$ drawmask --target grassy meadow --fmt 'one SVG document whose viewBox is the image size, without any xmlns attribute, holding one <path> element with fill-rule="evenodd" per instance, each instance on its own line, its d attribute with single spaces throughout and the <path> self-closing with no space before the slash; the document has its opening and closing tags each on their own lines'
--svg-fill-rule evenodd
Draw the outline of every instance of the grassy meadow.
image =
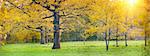
<svg viewBox="0 0 150 56">
<path fill-rule="evenodd" d="M 109 51 L 106 51 L 105 48 L 105 42 L 103 41 L 88 41 L 84 42 L 61 42 L 61 49 L 52 50 L 51 48 L 53 43 L 45 44 L 43 45 L 36 43 L 19 44 L 8 44 L 4 46 L 0 47 L 0 56 L 141 56 L 145 53 L 143 52 L 144 50 L 144 41 L 128 41 L 128 45 L 130 46 L 126 47 L 124 45 L 124 41 L 119 41 L 119 47 L 115 47 L 115 41 L 112 41 L 110 42 Z"/>
</svg>

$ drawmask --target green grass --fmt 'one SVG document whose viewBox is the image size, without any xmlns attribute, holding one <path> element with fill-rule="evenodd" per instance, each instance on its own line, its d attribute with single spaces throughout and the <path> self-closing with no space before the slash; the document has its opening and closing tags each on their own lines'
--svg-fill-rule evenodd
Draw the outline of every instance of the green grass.
<svg viewBox="0 0 150 56">
<path fill-rule="evenodd" d="M 30 43 L 26 44 L 9 44 L 4 46 L 0 48 L 0 56 L 142 56 L 143 52 L 144 41 L 129 41 L 129 46 L 127 47 L 124 46 L 124 41 L 120 41 L 119 43 L 119 47 L 115 47 L 115 42 L 113 41 L 110 42 L 110 46 L 109 51 L 106 51 L 105 48 L 105 42 L 103 41 L 86 41 L 88 42 L 83 43 L 85 42 L 62 42 L 61 45 L 61 49 L 53 50 L 51 49 L 52 45 L 52 43 L 46 44 L 45 45 L 37 44 Z"/>
</svg>

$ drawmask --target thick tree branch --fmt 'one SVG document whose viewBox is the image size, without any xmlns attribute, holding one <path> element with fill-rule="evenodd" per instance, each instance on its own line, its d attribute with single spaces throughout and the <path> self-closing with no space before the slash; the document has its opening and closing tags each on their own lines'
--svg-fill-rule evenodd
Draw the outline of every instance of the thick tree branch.
<svg viewBox="0 0 150 56">
<path fill-rule="evenodd" d="M 41 19 L 45 19 L 53 17 L 55 15 L 50 15 L 52 16 L 48 16 Z"/>
<path fill-rule="evenodd" d="M 31 5 L 32 4 L 34 3 L 37 4 L 46 9 L 52 12 L 56 11 L 52 9 L 51 9 L 49 5 L 45 5 L 47 6 L 41 4 L 41 3 L 36 1 L 32 1 Z M 48 1 L 43 2 L 46 3 Z"/>
<path fill-rule="evenodd" d="M 23 10 L 25 8 L 21 8 L 17 6 L 8 0 L 6 0 L 6 1 L 18 9 L 22 11 L 22 12 L 30 17 L 31 17 L 28 13 Z"/>
<path fill-rule="evenodd" d="M 33 29 L 32 27 L 28 26 L 26 27 L 25 28 L 25 29 L 34 31 L 38 32 L 42 32 L 41 31 L 40 29 Z"/>
</svg>

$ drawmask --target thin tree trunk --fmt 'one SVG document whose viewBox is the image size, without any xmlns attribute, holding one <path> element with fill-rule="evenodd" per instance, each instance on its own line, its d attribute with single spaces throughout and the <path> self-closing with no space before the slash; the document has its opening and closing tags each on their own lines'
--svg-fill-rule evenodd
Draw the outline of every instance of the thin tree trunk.
<svg viewBox="0 0 150 56">
<path fill-rule="evenodd" d="M 41 35 L 40 44 L 45 44 L 44 32 L 43 28 L 40 32 Z"/>
<path fill-rule="evenodd" d="M 45 43 L 48 43 L 49 41 L 48 42 L 49 38 L 49 30 L 46 26 L 45 31 L 46 29 L 45 36 Z"/>
<path fill-rule="evenodd" d="M 125 46 L 128 46 L 127 39 L 127 34 L 125 34 Z"/>
<path fill-rule="evenodd" d="M 85 45 L 85 38 L 83 41 L 84 43 L 83 44 Z"/>
<path fill-rule="evenodd" d="M 54 43 L 52 49 L 60 49 L 60 35 L 59 37 L 60 33 L 60 30 L 59 25 L 60 27 L 59 23 L 60 19 L 59 16 L 59 12 L 54 12 Z"/>
<path fill-rule="evenodd" d="M 32 37 L 32 42 L 35 43 L 36 39 L 35 35 L 33 36 Z"/>
<path fill-rule="evenodd" d="M 105 32 L 104 35 L 104 37 L 106 45 L 106 51 L 110 50 L 109 49 L 107 37 L 107 32 Z"/>
<path fill-rule="evenodd" d="M 2 35 L 0 33 L 0 48 L 2 45 Z"/>
<path fill-rule="evenodd" d="M 49 41 L 48 42 L 49 38 L 47 34 L 45 37 L 45 43 L 48 43 Z"/>
<path fill-rule="evenodd" d="M 116 47 L 119 47 L 118 42 L 118 35 L 116 38 Z"/>
<path fill-rule="evenodd" d="M 111 30 L 109 28 L 108 34 L 108 38 L 109 36 L 108 41 L 108 46 L 109 44 L 111 34 Z"/>
<path fill-rule="evenodd" d="M 9 32 L 7 33 L 6 42 L 11 40 L 10 37 L 10 33 Z"/>
<path fill-rule="evenodd" d="M 145 32 L 145 46 L 147 46 L 147 37 Z"/>
<path fill-rule="evenodd" d="M 117 32 L 119 31 L 118 28 L 118 23 L 117 25 L 116 36 L 116 47 L 119 47 L 118 42 L 119 33 Z"/>
<path fill-rule="evenodd" d="M 118 42 L 118 34 L 116 37 L 116 47 L 119 47 Z"/>
</svg>

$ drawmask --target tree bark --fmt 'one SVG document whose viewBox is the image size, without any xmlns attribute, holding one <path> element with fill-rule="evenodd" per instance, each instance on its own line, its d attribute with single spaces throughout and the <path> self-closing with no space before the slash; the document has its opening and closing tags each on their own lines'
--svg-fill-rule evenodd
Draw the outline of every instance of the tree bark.
<svg viewBox="0 0 150 56">
<path fill-rule="evenodd" d="M 118 42 L 118 36 L 116 36 L 116 47 L 119 47 Z"/>
<path fill-rule="evenodd" d="M 108 35 L 108 46 L 109 44 L 111 34 L 111 30 L 109 28 Z"/>
<path fill-rule="evenodd" d="M 125 46 L 128 46 L 127 39 L 127 34 L 125 34 Z"/>
<path fill-rule="evenodd" d="M 48 43 L 49 41 L 49 30 L 46 26 L 45 31 L 45 43 Z"/>
<path fill-rule="evenodd" d="M 40 32 L 41 35 L 40 44 L 45 44 L 45 42 L 44 31 L 42 28 Z"/>
<path fill-rule="evenodd" d="M 147 37 L 145 32 L 145 46 L 147 46 Z"/>
<path fill-rule="evenodd" d="M 36 37 L 35 36 L 36 35 L 32 36 L 32 43 L 37 43 L 34 41 L 36 41 Z"/>
<path fill-rule="evenodd" d="M 117 23 L 116 35 L 116 47 L 119 47 L 118 42 L 119 32 L 118 34 L 119 28 L 118 30 L 118 25 Z"/>
<path fill-rule="evenodd" d="M 60 49 L 60 35 L 59 37 L 60 33 L 60 30 L 59 25 L 60 27 L 59 23 L 60 19 L 59 16 L 59 12 L 53 12 L 54 16 L 54 43 L 52 49 Z"/>
<path fill-rule="evenodd" d="M 47 33 L 46 34 L 45 39 L 45 43 L 48 43 L 49 41 L 49 37 Z"/>
<path fill-rule="evenodd" d="M 109 49 L 108 43 L 109 41 L 107 39 L 107 32 L 105 32 L 104 35 L 104 37 L 106 45 L 106 51 L 110 50 Z"/>
<path fill-rule="evenodd" d="M 2 35 L 0 33 L 0 48 L 2 44 Z"/>
<path fill-rule="evenodd" d="M 9 31 L 7 34 L 6 40 L 6 44 L 7 42 L 8 44 L 11 39 L 11 36 Z"/>
</svg>

